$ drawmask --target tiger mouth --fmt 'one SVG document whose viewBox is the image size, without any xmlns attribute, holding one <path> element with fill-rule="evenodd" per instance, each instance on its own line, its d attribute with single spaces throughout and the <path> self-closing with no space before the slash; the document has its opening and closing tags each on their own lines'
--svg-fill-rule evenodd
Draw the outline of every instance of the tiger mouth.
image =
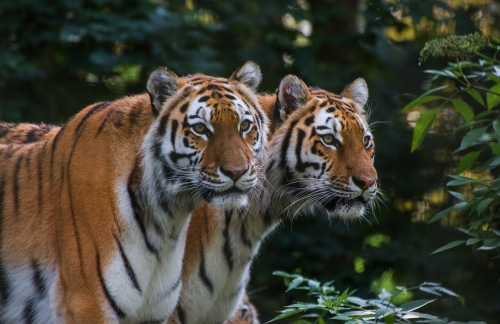
<svg viewBox="0 0 500 324">
<path fill-rule="evenodd" d="M 339 208 L 341 207 L 345 208 L 346 207 L 350 208 L 356 206 L 362 205 L 366 205 L 367 201 L 361 196 L 360 196 L 353 199 L 339 198 L 341 197 L 335 197 L 328 201 L 323 202 L 322 204 L 324 208 L 330 211 L 334 211 Z"/>
<path fill-rule="evenodd" d="M 243 195 L 247 193 L 249 191 L 245 191 L 233 186 L 229 189 L 224 191 L 216 191 L 212 189 L 204 189 L 202 193 L 201 194 L 204 199 L 208 202 L 212 200 L 217 197 L 222 197 Z"/>
</svg>

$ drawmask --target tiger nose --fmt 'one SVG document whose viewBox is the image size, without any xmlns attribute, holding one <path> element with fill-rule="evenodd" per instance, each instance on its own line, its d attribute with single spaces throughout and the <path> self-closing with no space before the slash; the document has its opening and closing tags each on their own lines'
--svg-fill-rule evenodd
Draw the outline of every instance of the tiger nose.
<svg viewBox="0 0 500 324">
<path fill-rule="evenodd" d="M 364 177 L 357 177 L 353 176 L 352 179 L 354 184 L 361 189 L 364 190 L 368 189 L 374 182 L 375 184 L 376 179 L 372 179 Z"/>
<path fill-rule="evenodd" d="M 221 165 L 220 169 L 221 173 L 232 179 L 234 181 L 235 181 L 239 180 L 244 173 L 248 170 L 248 166 L 242 167 L 232 167 L 230 166 L 226 167 L 222 167 Z"/>
</svg>

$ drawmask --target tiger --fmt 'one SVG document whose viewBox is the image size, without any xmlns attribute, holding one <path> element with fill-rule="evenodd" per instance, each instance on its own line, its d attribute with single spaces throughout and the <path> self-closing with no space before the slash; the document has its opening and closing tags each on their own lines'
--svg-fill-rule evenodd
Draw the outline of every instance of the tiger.
<svg viewBox="0 0 500 324">
<path fill-rule="evenodd" d="M 289 75 L 281 80 L 276 95 L 261 95 L 258 100 L 271 121 L 270 139 L 266 151 L 266 159 L 260 167 L 264 170 L 264 175 L 252 191 L 249 205 L 244 208 L 220 209 L 205 203 L 195 210 L 189 223 L 182 275 L 183 286 L 176 310 L 168 324 L 208 324 L 223 323 L 234 314 L 235 308 L 239 305 L 249 279 L 249 268 L 263 240 L 283 219 L 292 218 L 297 214 L 311 213 L 351 221 L 360 217 L 375 203 L 378 191 L 376 170 L 373 165 L 375 148 L 364 107 L 368 99 L 367 83 L 362 79 L 355 80 L 339 95 L 320 89 L 310 89 L 297 76 Z"/>
<path fill-rule="evenodd" d="M 0 122 L 0 144 L 23 144 L 30 143 L 38 141 L 47 140 L 55 136 L 60 128 L 59 126 L 47 124 L 38 124 L 20 123 L 20 124 Z"/>
<path fill-rule="evenodd" d="M 177 303 L 182 286 L 181 269 L 190 215 L 204 201 L 217 208 L 243 208 L 248 202 L 250 190 L 256 184 L 260 171 L 258 162 L 267 143 L 268 119 L 257 99 L 256 92 L 261 80 L 260 67 L 250 60 L 226 79 L 198 74 L 180 77 L 163 66 L 149 72 L 146 83 L 146 93 L 88 106 L 62 126 L 0 123 L 0 323 L 163 323 L 170 317 Z"/>
</svg>

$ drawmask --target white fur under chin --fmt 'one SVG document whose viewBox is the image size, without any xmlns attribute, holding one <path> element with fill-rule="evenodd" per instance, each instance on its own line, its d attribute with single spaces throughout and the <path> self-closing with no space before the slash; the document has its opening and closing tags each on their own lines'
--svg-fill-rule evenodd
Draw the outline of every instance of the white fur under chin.
<svg viewBox="0 0 500 324">
<path fill-rule="evenodd" d="M 328 211 L 329 217 L 333 218 L 337 218 L 342 220 L 349 221 L 355 220 L 361 217 L 365 214 L 366 209 L 364 205 L 358 202 L 353 205 L 347 204 L 340 204 L 332 211 Z"/>
<path fill-rule="evenodd" d="M 246 194 L 230 194 L 232 195 L 224 196 L 213 197 L 209 203 L 213 206 L 217 208 L 224 209 L 230 209 L 241 208 L 247 205 L 248 203 L 248 195 Z"/>
</svg>

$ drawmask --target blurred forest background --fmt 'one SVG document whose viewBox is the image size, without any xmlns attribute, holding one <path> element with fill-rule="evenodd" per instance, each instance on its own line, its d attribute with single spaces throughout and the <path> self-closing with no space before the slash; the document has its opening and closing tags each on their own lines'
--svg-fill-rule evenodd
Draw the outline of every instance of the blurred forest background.
<svg viewBox="0 0 500 324">
<path fill-rule="evenodd" d="M 376 141 L 376 165 L 387 202 L 365 220 L 349 224 L 312 217 L 286 222 L 267 241 L 253 267 L 249 291 L 264 321 L 274 317 L 283 306 L 293 301 L 293 295 L 285 294 L 282 279 L 271 275 L 273 270 L 282 270 L 326 281 L 334 279 L 339 288 L 358 289 L 357 295 L 369 297 L 383 289 L 393 290 L 396 285 L 413 285 L 428 281 L 438 282 L 465 297 L 465 308 L 453 297 L 425 307 L 427 313 L 462 321 L 479 320 L 500 324 L 500 262 L 491 251 L 479 251 L 463 246 L 434 255 L 428 255 L 436 249 L 463 236 L 456 228 L 468 220 L 448 216 L 435 223 L 428 224 L 429 218 L 457 201 L 444 187 L 457 165 L 459 158 L 451 154 L 461 139 L 452 136 L 446 126 L 436 127 L 416 152 L 410 153 L 414 114 L 400 114 L 401 108 L 429 88 L 430 76 L 422 71 L 444 67 L 447 59 L 429 59 L 419 67 L 419 52 L 427 40 L 452 34 L 462 35 L 477 31 L 488 37 L 500 37 L 500 3 L 492 0 L 248 0 L 222 1 L 175 0 L 20 0 L 0 2 L 0 121 L 62 123 L 82 108 L 94 102 L 109 100 L 144 91 L 145 74 L 154 66 L 164 65 L 181 75 L 198 72 L 225 77 L 249 59 L 260 64 L 264 77 L 260 91 L 273 92 L 283 76 L 292 72 L 309 83 L 337 93 L 357 77 L 366 78 L 370 92 L 371 122 L 382 121 L 373 128 Z M 479 176 L 472 169 L 467 176 Z M 405 300 L 419 297 L 406 294 Z"/>
</svg>

